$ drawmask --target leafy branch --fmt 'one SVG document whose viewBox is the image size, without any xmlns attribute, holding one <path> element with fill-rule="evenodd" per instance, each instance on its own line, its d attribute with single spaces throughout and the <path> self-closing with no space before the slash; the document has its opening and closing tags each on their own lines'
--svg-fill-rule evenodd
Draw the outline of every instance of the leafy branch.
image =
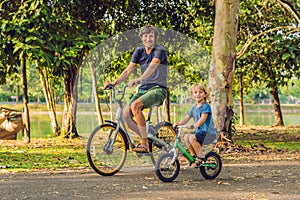
<svg viewBox="0 0 300 200">
<path fill-rule="evenodd" d="M 291 13 L 292 13 L 292 14 L 295 18 L 297 21 L 299 25 L 300 23 L 300 19 L 299 15 L 293 7 L 287 2 L 283 0 L 278 0 L 278 1 L 280 5 Z"/>
<path fill-rule="evenodd" d="M 292 29 L 294 30 L 289 32 L 289 33 L 296 32 L 300 32 L 300 28 L 296 28 L 293 26 L 278 26 L 280 27 L 276 27 L 260 33 L 254 36 L 247 40 L 245 44 L 242 48 L 237 54 L 236 57 L 237 59 L 241 57 L 246 51 L 252 43 L 252 42 L 258 38 L 263 35 L 266 35 L 268 33 L 284 29 Z"/>
</svg>

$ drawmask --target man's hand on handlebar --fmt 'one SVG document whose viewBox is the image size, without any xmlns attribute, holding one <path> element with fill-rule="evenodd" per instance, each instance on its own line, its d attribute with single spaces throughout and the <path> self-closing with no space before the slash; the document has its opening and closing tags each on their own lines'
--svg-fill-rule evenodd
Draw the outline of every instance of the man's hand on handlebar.
<svg viewBox="0 0 300 200">
<path fill-rule="evenodd" d="M 128 87 L 130 88 L 134 86 L 135 85 L 139 84 L 141 81 L 138 79 L 134 79 L 130 81 L 129 80 Z"/>
<path fill-rule="evenodd" d="M 113 88 L 115 86 L 113 84 L 109 82 L 105 82 L 103 87 L 101 88 L 104 90 Z"/>
</svg>

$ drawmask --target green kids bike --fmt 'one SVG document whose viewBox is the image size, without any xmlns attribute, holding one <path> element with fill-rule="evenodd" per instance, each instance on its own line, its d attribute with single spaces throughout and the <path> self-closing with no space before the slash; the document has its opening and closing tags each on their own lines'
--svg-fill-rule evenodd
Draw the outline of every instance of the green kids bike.
<svg viewBox="0 0 300 200">
<path fill-rule="evenodd" d="M 177 126 L 176 129 L 176 139 L 172 149 L 170 151 L 163 154 L 159 157 L 156 163 L 155 168 L 156 174 L 158 178 L 162 181 L 166 182 L 170 182 L 176 179 L 179 173 L 180 169 L 180 163 L 178 159 L 179 154 L 183 154 L 191 164 L 195 162 L 197 158 L 193 156 L 185 149 L 181 143 L 180 134 L 181 130 L 185 126 Z M 220 156 L 216 152 L 210 151 L 205 156 L 199 163 L 197 166 L 200 170 L 201 175 L 206 179 L 214 179 L 220 174 L 222 166 L 222 162 Z"/>
</svg>

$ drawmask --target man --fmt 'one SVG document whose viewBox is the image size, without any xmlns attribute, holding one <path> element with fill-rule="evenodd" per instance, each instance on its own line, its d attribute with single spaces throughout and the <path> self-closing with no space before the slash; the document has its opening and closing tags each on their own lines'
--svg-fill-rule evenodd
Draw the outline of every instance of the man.
<svg viewBox="0 0 300 200">
<path fill-rule="evenodd" d="M 142 27 L 139 34 L 144 46 L 136 48 L 135 52 L 133 53 L 131 61 L 125 70 L 121 74 L 112 84 L 114 86 L 127 79 L 135 67 L 139 64 L 141 69 L 142 74 L 139 78 L 129 81 L 128 86 L 131 87 L 137 84 L 141 83 L 139 88 L 137 94 L 132 97 L 127 108 L 124 111 L 124 116 L 130 129 L 136 133 L 141 137 L 140 143 L 134 150 L 139 153 L 147 153 L 149 150 L 149 146 L 147 137 L 145 116 L 143 115 L 142 110 L 156 104 L 161 104 L 166 96 L 167 85 L 166 80 L 168 69 L 167 55 L 164 47 L 156 44 L 158 33 L 157 29 L 152 26 L 149 25 Z M 105 82 L 103 89 L 105 89 L 110 83 Z"/>
</svg>

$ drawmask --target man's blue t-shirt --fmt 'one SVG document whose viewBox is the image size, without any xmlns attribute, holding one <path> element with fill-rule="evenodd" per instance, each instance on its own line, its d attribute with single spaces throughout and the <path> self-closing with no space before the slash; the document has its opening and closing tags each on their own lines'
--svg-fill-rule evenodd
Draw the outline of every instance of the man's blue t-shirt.
<svg viewBox="0 0 300 200">
<path fill-rule="evenodd" d="M 204 104 L 198 107 L 196 106 L 198 105 L 194 105 L 188 113 L 189 116 L 194 119 L 195 123 L 196 122 L 201 118 L 202 114 L 207 113 L 208 113 L 208 115 L 206 121 L 200 126 L 199 126 L 195 132 L 200 134 L 204 134 L 208 133 L 212 134 L 216 134 L 216 130 L 215 130 L 213 121 L 211 108 L 209 104 L 206 101 Z"/>
<path fill-rule="evenodd" d="M 166 79 L 168 71 L 168 67 L 167 56 L 166 51 L 164 47 L 159 45 L 155 45 L 150 54 L 147 54 L 144 46 L 140 47 L 137 48 L 133 54 L 131 61 L 132 62 L 138 64 L 140 64 L 142 74 L 144 73 L 154 57 L 160 59 L 160 64 L 154 72 L 147 79 L 143 80 L 141 84 L 140 89 L 149 89 L 153 87 L 158 85 L 163 87 L 165 88 L 167 87 L 167 83 Z"/>
</svg>

